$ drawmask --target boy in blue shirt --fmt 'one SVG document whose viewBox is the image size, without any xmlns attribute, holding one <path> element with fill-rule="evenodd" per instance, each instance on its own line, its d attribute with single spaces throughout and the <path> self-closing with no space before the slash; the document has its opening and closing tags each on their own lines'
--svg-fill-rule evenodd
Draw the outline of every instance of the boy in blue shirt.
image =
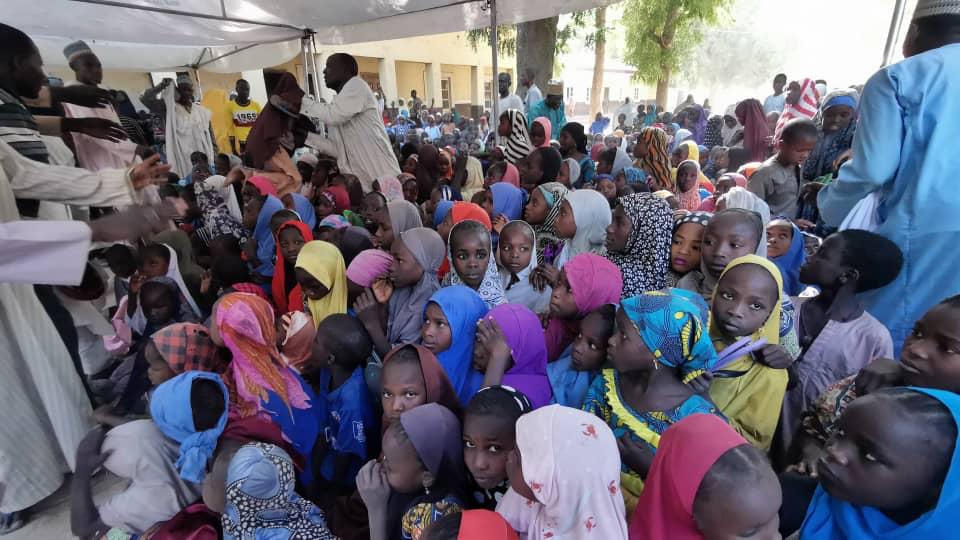
<svg viewBox="0 0 960 540">
<path fill-rule="evenodd" d="M 337 314 L 326 317 L 318 328 L 310 359 L 304 367 L 304 376 L 309 379 L 318 397 L 326 402 L 326 418 L 320 419 L 324 434 L 314 449 L 313 464 L 319 464 L 322 477 L 331 485 L 346 492 L 354 491 L 358 470 L 369 458 L 368 437 L 375 429 L 373 408 L 370 395 L 364 377 L 364 367 L 373 350 L 372 340 L 359 320 L 344 314 Z"/>
</svg>

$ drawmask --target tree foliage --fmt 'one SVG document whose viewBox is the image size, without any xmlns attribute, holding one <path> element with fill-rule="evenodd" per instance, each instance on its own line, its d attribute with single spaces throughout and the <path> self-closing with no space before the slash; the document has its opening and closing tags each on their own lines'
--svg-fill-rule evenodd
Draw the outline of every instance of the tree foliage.
<svg viewBox="0 0 960 540">
<path fill-rule="evenodd" d="M 593 17 L 593 10 L 573 12 L 570 18 L 562 28 L 558 28 L 554 54 L 557 58 L 568 51 L 571 42 Z M 507 56 L 516 55 L 517 38 L 516 25 L 498 25 L 498 48 L 501 55 Z M 486 48 L 490 48 L 491 40 L 491 34 L 489 26 L 468 31 L 467 36 L 468 43 L 475 51 L 479 49 L 481 45 Z M 587 45 L 591 46 L 598 38 L 602 39 L 604 28 L 597 31 L 591 31 L 586 37 Z"/>
<path fill-rule="evenodd" d="M 635 78 L 648 83 L 663 82 L 664 75 L 678 69 L 684 59 L 702 39 L 703 25 L 716 23 L 733 0 L 627 0 L 622 21 L 626 35 L 624 61 L 636 69 Z"/>
</svg>

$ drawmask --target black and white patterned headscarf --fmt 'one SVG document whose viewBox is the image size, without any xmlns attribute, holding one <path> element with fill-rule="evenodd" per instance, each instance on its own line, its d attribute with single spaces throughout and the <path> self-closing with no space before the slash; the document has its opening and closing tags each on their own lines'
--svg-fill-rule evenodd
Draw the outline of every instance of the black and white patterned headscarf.
<svg viewBox="0 0 960 540">
<path fill-rule="evenodd" d="M 622 298 L 629 298 L 648 291 L 659 290 L 666 287 L 666 278 L 669 267 L 670 247 L 672 232 L 672 212 L 666 201 L 648 193 L 638 193 L 618 198 L 618 202 L 633 224 L 623 252 L 606 252 L 606 257 L 618 266 L 623 277 Z"/>
<path fill-rule="evenodd" d="M 508 116 L 511 130 L 510 133 L 504 140 L 504 154 L 508 162 L 515 165 L 520 160 L 529 155 L 533 150 L 530 140 L 527 124 L 527 120 L 523 112 L 515 109 L 509 109 L 501 114 Z"/>
</svg>

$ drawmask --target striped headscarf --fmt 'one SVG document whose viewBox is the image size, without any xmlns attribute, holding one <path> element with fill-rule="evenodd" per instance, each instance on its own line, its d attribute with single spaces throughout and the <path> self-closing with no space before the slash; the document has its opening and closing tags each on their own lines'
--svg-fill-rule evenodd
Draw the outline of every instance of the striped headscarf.
<svg viewBox="0 0 960 540">
<path fill-rule="evenodd" d="M 533 151 L 527 127 L 527 121 L 523 112 L 513 109 L 509 109 L 501 114 L 501 117 L 506 116 L 510 124 L 511 130 L 505 141 L 504 155 L 509 163 L 515 164 L 520 160 L 524 158 Z"/>
<path fill-rule="evenodd" d="M 640 160 L 639 167 L 646 171 L 651 189 L 656 190 L 673 190 L 674 184 L 671 175 L 669 144 L 669 138 L 664 130 L 654 127 L 647 127 L 640 131 L 640 140 L 647 146 L 647 155 Z"/>
<path fill-rule="evenodd" d="M 243 416 L 250 416 L 263 409 L 265 403 L 270 400 L 268 391 L 274 392 L 285 404 L 298 409 L 309 408 L 309 399 L 294 374 L 285 364 L 278 350 L 274 313 L 269 303 L 257 296 L 244 293 L 232 293 L 221 297 L 213 315 L 222 340 L 233 355 L 229 368 L 232 385 L 236 387 L 237 406 Z"/>
<path fill-rule="evenodd" d="M 533 226 L 537 240 L 536 252 L 538 264 L 552 263 L 554 258 L 558 255 L 563 242 L 557 237 L 554 226 L 560 210 L 560 204 L 570 191 L 566 186 L 557 182 L 548 182 L 537 187 L 540 191 L 550 208 L 543 223 Z"/>
<path fill-rule="evenodd" d="M 816 87 L 815 81 L 809 78 L 805 78 L 800 81 L 800 94 L 797 103 L 793 104 L 787 103 L 783 111 L 780 116 L 775 129 L 774 138 L 775 144 L 779 141 L 782 131 L 786 124 L 791 120 L 799 118 L 808 119 L 813 119 L 819 111 L 820 92 Z"/>
</svg>

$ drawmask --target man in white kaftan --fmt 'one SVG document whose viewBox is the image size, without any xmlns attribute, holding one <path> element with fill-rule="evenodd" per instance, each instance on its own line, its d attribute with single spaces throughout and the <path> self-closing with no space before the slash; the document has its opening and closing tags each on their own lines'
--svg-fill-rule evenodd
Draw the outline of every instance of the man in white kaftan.
<svg viewBox="0 0 960 540">
<path fill-rule="evenodd" d="M 381 116 L 378 112 L 376 98 L 367 84 L 359 77 L 356 59 L 343 53 L 329 56 L 323 73 L 327 87 L 338 93 L 329 103 L 320 103 L 308 96 L 304 96 L 300 110 L 301 114 L 317 119 L 326 126 L 327 138 L 312 133 L 307 136 L 306 144 L 325 154 L 336 157 L 341 172 L 352 174 L 358 177 L 365 193 L 372 191 L 372 183 L 379 177 L 389 175 L 395 176 L 401 174 L 398 161 L 391 148 Z"/>
</svg>

